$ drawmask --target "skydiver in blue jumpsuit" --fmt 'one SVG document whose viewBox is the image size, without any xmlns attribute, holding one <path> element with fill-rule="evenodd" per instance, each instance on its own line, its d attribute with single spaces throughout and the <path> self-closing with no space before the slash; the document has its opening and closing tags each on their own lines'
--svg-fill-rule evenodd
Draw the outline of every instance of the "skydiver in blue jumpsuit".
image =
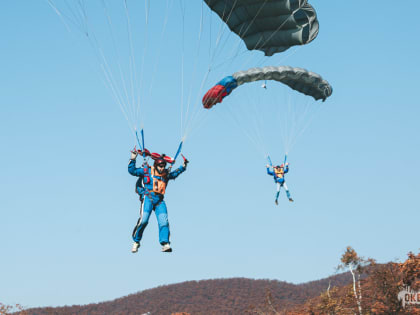
<svg viewBox="0 0 420 315">
<path fill-rule="evenodd" d="M 166 162 L 163 157 L 156 159 L 152 167 L 147 164 L 140 168 L 136 168 L 136 162 L 137 152 L 133 150 L 128 167 L 128 171 L 131 175 L 143 178 L 143 187 L 136 187 L 137 191 L 140 195 L 141 202 L 140 217 L 134 230 L 132 235 L 134 243 L 133 242 L 132 252 L 137 253 L 143 233 L 148 223 L 151 212 L 154 210 L 157 218 L 159 229 L 159 241 L 162 246 L 162 252 L 172 252 L 169 239 L 170 234 L 167 210 L 164 198 L 165 191 L 169 180 L 173 180 L 186 170 L 188 161 L 184 159 L 184 164 L 177 169 L 171 172 L 166 167 Z"/>
<path fill-rule="evenodd" d="M 267 174 L 273 176 L 274 180 L 277 184 L 277 192 L 275 202 L 277 206 L 278 204 L 278 199 L 281 187 L 285 187 L 286 194 L 290 202 L 294 202 L 290 195 L 290 193 L 285 182 L 284 176 L 289 170 L 289 163 L 284 164 L 286 165 L 283 164 L 276 166 L 273 167 L 273 171 L 270 170 L 270 165 L 266 165 L 267 170 Z"/>
</svg>

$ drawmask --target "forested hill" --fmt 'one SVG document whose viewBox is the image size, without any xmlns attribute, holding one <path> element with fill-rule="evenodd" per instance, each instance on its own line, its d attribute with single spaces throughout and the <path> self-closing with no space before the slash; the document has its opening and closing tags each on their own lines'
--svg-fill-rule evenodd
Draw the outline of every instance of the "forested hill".
<svg viewBox="0 0 420 315">
<path fill-rule="evenodd" d="M 351 278 L 348 272 L 320 280 L 297 285 L 275 280 L 258 280 L 243 278 L 219 279 L 195 281 L 191 281 L 175 284 L 162 286 L 133 294 L 112 301 L 80 306 L 79 305 L 51 308 L 39 308 L 26 310 L 30 314 L 36 315 L 53 314 L 59 315 L 80 314 L 92 315 L 101 314 L 134 314 L 138 315 L 150 312 L 151 315 L 160 314 L 169 315 L 173 313 L 206 314 L 245 314 L 251 305 L 256 306 L 264 304 L 267 292 L 271 292 L 273 305 L 278 309 L 300 305 L 309 299 L 314 298 L 327 289 L 330 282 L 332 286 L 341 286 L 351 283 Z"/>
</svg>

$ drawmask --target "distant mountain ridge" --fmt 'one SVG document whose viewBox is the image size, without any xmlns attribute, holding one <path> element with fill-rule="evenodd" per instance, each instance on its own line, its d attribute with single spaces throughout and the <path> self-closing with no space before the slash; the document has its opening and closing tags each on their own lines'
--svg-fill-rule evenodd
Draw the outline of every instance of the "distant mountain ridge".
<svg viewBox="0 0 420 315">
<path fill-rule="evenodd" d="M 103 314 L 136 315 L 147 313 L 154 315 L 167 315 L 184 312 L 192 315 L 201 314 L 215 314 L 219 315 L 230 314 L 245 314 L 251 305 L 257 306 L 264 303 L 267 291 L 271 292 L 273 305 L 278 309 L 301 305 L 309 299 L 314 298 L 327 289 L 328 285 L 335 286 L 343 286 L 351 283 L 351 277 L 349 273 L 343 273 L 323 279 L 301 284 L 295 284 L 274 280 L 259 280 L 244 278 L 236 278 L 190 281 L 156 287 L 110 301 L 92 304 L 57 307 L 35 308 L 27 310 L 27 314 L 38 315 L 69 315 L 73 314 L 92 315 Z"/>
</svg>

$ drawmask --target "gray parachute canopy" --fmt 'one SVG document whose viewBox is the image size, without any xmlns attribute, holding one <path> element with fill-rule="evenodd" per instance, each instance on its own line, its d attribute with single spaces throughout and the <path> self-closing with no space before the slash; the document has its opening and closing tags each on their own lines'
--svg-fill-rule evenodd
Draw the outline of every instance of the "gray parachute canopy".
<svg viewBox="0 0 420 315">
<path fill-rule="evenodd" d="M 319 26 L 316 13 L 313 7 L 304 0 L 204 0 L 209 7 L 226 23 L 231 30 L 244 40 L 246 45 L 249 50 L 260 50 L 264 52 L 266 56 L 271 56 L 276 53 L 282 52 L 295 45 L 303 45 L 308 43 L 315 39 L 319 31 Z"/>
<path fill-rule="evenodd" d="M 322 99 L 324 102 L 332 93 L 332 88 L 330 84 L 319 75 L 301 68 L 295 68 L 287 66 L 281 66 L 277 67 L 271 66 L 260 68 L 252 68 L 246 71 L 240 71 L 233 74 L 232 76 L 237 82 L 238 86 L 245 83 L 263 80 L 273 80 L 278 81 L 287 85 L 291 88 L 302 93 L 313 97 L 317 100 Z"/>
</svg>

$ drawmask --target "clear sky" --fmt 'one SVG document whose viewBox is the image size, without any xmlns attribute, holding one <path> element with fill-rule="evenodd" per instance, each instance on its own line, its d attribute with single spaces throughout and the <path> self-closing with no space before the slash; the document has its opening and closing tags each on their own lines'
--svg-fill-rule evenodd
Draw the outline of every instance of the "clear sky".
<svg viewBox="0 0 420 315">
<path fill-rule="evenodd" d="M 151 3 L 146 33 L 144 6 L 129 7 L 137 77 L 130 75 L 128 54 L 106 57 L 116 66 L 121 59 L 122 77 L 129 87 L 131 78 L 140 84 L 141 114 L 136 126 L 144 124 L 146 145 L 150 150 L 173 155 L 189 121 L 196 125 L 184 143 L 183 153 L 191 160 L 188 170 L 169 186 L 165 199 L 168 207 L 173 254 L 160 253 L 156 220 L 151 216 L 139 253 L 131 254 L 131 231 L 137 219 L 139 203 L 134 192 L 135 178 L 126 173 L 129 152 L 135 143 L 130 128 L 112 94 L 95 55 L 100 47 L 105 53 L 114 51 L 107 23 L 99 19 L 104 11 L 90 10 L 88 24 L 95 26 L 97 45 L 91 45 L 71 22 L 66 26 L 45 0 L 3 1 L 0 5 L 0 233 L 1 271 L 0 303 L 20 303 L 26 307 L 83 304 L 108 300 L 160 285 L 192 280 L 234 277 L 264 278 L 300 283 L 332 275 L 346 246 L 352 245 L 361 256 L 376 258 L 380 263 L 404 258 L 408 251 L 418 251 L 420 153 L 419 50 L 419 0 L 410 0 L 396 4 L 390 1 L 309 1 L 317 10 L 321 32 L 312 43 L 269 58 L 262 58 L 261 53 L 248 51 L 206 6 L 186 2 L 183 20 L 179 0 Z M 252 117 L 235 111 L 235 104 L 246 104 L 255 93 L 243 86 L 209 112 L 200 107 L 201 96 L 218 80 L 239 70 L 271 64 L 306 68 L 322 75 L 334 88 L 333 94 L 321 107 L 289 155 L 290 171 L 286 179 L 295 201 L 290 204 L 282 193 L 279 206 L 274 205 L 275 185 L 265 170 L 266 160 L 242 131 L 254 132 Z M 271 157 L 281 162 L 284 152 L 279 134 L 280 124 L 261 123 Z M 118 23 L 122 1 L 108 1 L 116 38 L 122 41 L 128 29 Z M 269 83 L 268 93 L 277 94 L 277 85 Z"/>
</svg>

